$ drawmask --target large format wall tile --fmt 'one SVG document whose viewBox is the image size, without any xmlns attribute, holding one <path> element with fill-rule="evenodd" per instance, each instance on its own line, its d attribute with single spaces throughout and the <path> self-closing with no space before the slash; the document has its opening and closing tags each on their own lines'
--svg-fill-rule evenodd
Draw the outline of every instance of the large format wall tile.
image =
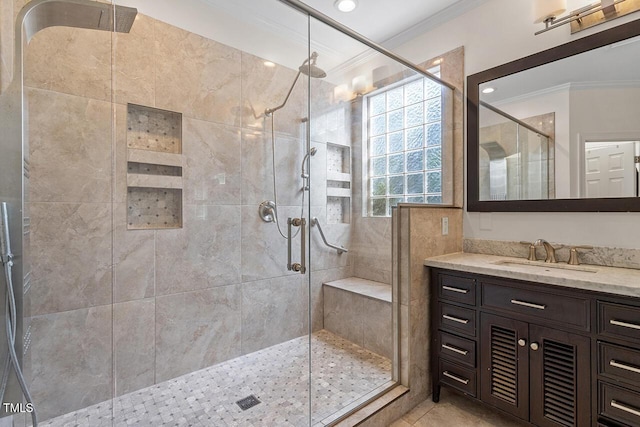
<svg viewBox="0 0 640 427">
<path fill-rule="evenodd" d="M 349 252 L 344 252 L 338 255 L 338 251 L 325 245 L 317 225 L 309 227 L 310 238 L 311 269 L 312 271 L 343 267 L 351 264 Z M 327 240 L 330 244 L 343 247 L 349 250 L 351 246 L 351 225 L 346 223 L 329 223 L 326 217 L 326 207 L 311 207 L 311 218 L 317 218 Z"/>
<path fill-rule="evenodd" d="M 112 303 L 112 284 L 111 251 L 112 238 L 111 227 L 111 206 L 106 204 L 31 203 L 31 250 L 33 275 L 31 292 L 32 310 L 33 315 L 37 315 L 102 305 Z"/>
<path fill-rule="evenodd" d="M 115 33 L 114 42 L 114 86 L 116 103 L 132 103 L 153 106 L 155 102 L 155 72 L 156 62 L 159 58 L 155 54 L 154 50 L 155 42 L 155 20 L 139 13 L 129 33 Z"/>
<path fill-rule="evenodd" d="M 391 283 L 391 223 L 390 218 L 355 218 L 353 237 L 352 243 L 353 249 L 352 257 L 354 266 L 354 274 L 358 277 L 389 284 Z"/>
<path fill-rule="evenodd" d="M 363 325 L 362 316 L 364 299 L 360 296 L 347 291 L 331 287 L 326 286 L 323 288 L 324 298 L 324 328 L 358 345 L 363 346 Z"/>
<path fill-rule="evenodd" d="M 114 290 L 114 301 L 119 302 L 136 300 L 155 296 L 155 230 L 127 230 L 127 205 L 120 203 L 114 205 L 114 266 L 115 273 Z"/>
<path fill-rule="evenodd" d="M 183 124 L 183 152 L 186 162 L 183 172 L 185 192 L 185 199 L 187 204 L 209 204 L 240 205 L 242 185 L 241 172 L 241 142 L 239 129 L 193 119 L 185 118 Z"/>
<path fill-rule="evenodd" d="M 287 271 L 287 240 L 279 232 L 277 226 L 274 222 L 266 223 L 259 218 L 257 206 L 242 206 L 242 281 L 246 282 L 284 276 L 288 274 L 300 274 Z M 300 217 L 301 207 L 280 206 L 278 210 L 280 221 L 280 230 L 286 237 L 287 233 L 287 218 Z M 292 241 L 292 262 L 300 262 L 300 233 Z M 291 234 L 295 234 L 297 229 L 293 226 Z"/>
<path fill-rule="evenodd" d="M 265 109 L 276 108 L 284 103 L 288 92 L 292 87 L 298 71 L 279 65 L 272 67 L 265 67 L 264 59 L 242 52 L 242 128 L 247 129 L 271 132 L 272 120 L 277 133 L 300 137 L 304 135 L 304 124 L 302 119 L 308 116 L 306 102 L 308 95 L 308 77 L 303 74 L 300 74 L 288 100 L 284 106 L 269 116 L 265 116 Z M 305 60 L 306 52 L 300 51 L 300 64 Z"/>
<path fill-rule="evenodd" d="M 156 63 L 156 107 L 182 113 L 187 116 L 218 123 L 240 126 L 241 84 L 241 58 L 240 51 L 156 20 L 155 29 L 156 41 L 155 45 Z"/>
<path fill-rule="evenodd" d="M 273 178 L 272 137 L 270 133 L 243 130 L 242 139 L 242 204 L 247 205 L 253 205 L 258 206 L 263 200 L 274 200 Z M 275 138 L 276 182 L 278 194 L 278 203 L 282 206 L 300 206 L 302 202 L 302 193 L 303 181 L 301 177 L 301 170 L 305 147 L 303 140 L 276 134 Z"/>
<path fill-rule="evenodd" d="M 242 353 L 246 354 L 304 335 L 308 333 L 308 284 L 305 276 L 299 275 L 288 276 L 242 284 Z"/>
<path fill-rule="evenodd" d="M 310 273 L 311 279 L 311 293 L 310 298 L 312 326 L 312 331 L 315 332 L 324 328 L 324 310 L 323 283 L 351 277 L 353 276 L 352 267 L 348 265 L 347 267 L 323 270 L 313 271 Z"/>
<path fill-rule="evenodd" d="M 111 53 L 112 47 L 111 36 L 109 32 L 66 27 L 50 27 L 36 34 L 29 44 L 28 48 L 25 53 L 25 85 L 99 100 L 110 101 L 111 97 Z M 69 123 L 61 119 L 61 123 Z"/>
<path fill-rule="evenodd" d="M 160 297 L 156 301 L 156 381 L 159 382 L 239 356 L 241 352 L 241 298 L 239 289 L 236 285 Z"/>
<path fill-rule="evenodd" d="M 363 324 L 363 347 L 390 359 L 393 357 L 393 341 L 392 318 L 392 308 L 391 303 L 370 298 L 363 298 L 363 305 L 362 320 Z"/>
<path fill-rule="evenodd" d="M 31 174 L 31 200 L 51 202 L 109 202 L 111 198 L 111 148 L 112 140 L 111 117 L 111 104 L 105 102 L 36 89 L 27 90 L 29 109 L 29 135 Z"/>
<path fill-rule="evenodd" d="M 82 309 L 36 317 L 32 319 L 32 338 L 31 351 L 33 378 L 30 385 L 36 407 L 41 421 L 110 399 L 112 392 L 112 315 L 111 306 L 101 306 L 88 309 Z"/>
<path fill-rule="evenodd" d="M 138 390 L 154 384 L 155 376 L 155 299 L 147 299 L 138 301 L 117 304 L 113 305 L 115 362 L 115 392 L 117 396 Z"/>
<path fill-rule="evenodd" d="M 15 42 L 14 19 L 14 1 L 4 1 L 0 3 L 0 93 L 4 92 L 13 78 L 14 44 Z"/>
<path fill-rule="evenodd" d="M 184 223 L 182 229 L 157 231 L 156 246 L 156 295 L 162 295 L 199 289 L 236 284 L 240 282 L 241 231 L 240 214 L 241 206 L 223 206 L 189 205 L 184 208 Z"/>
</svg>

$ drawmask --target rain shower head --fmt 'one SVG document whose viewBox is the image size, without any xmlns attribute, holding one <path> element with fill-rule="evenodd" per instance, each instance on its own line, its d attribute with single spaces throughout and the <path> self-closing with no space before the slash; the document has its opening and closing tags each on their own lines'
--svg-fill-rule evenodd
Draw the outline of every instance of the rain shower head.
<svg viewBox="0 0 640 427">
<path fill-rule="evenodd" d="M 298 69 L 299 70 L 285 98 L 284 102 L 280 105 L 276 107 L 272 108 L 267 108 L 265 111 L 265 116 L 269 116 L 276 111 L 284 107 L 286 104 L 301 74 L 304 74 L 312 78 L 325 78 L 327 74 L 325 71 L 320 68 L 316 65 L 318 54 L 317 52 L 313 52 L 310 57 L 306 59 Z"/>
<path fill-rule="evenodd" d="M 312 78 L 324 78 L 327 76 L 326 72 L 316 65 L 318 54 L 317 52 L 313 52 L 309 58 L 305 60 L 301 66 L 299 67 L 299 71 L 304 74 Z"/>
<path fill-rule="evenodd" d="M 35 0 L 27 4 L 22 10 L 25 33 L 28 42 L 37 32 L 49 27 L 62 26 L 125 33 L 129 32 L 137 15 L 137 9 L 123 6 L 114 6 L 110 4 L 86 0 Z"/>
</svg>

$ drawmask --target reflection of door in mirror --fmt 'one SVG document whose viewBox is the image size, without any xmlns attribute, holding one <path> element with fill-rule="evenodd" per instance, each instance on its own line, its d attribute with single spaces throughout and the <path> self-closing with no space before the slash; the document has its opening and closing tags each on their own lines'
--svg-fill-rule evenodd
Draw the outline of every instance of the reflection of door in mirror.
<svg viewBox="0 0 640 427">
<path fill-rule="evenodd" d="M 614 197 L 638 197 L 638 165 L 635 160 L 640 152 L 640 142 L 634 141 L 593 141 L 585 143 L 585 164 L 583 182 L 583 192 L 582 197 L 591 198 Z"/>
</svg>

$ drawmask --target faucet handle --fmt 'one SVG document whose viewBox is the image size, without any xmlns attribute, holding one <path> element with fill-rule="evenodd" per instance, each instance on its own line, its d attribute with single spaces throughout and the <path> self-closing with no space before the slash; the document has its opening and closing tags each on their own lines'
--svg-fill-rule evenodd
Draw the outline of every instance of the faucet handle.
<svg viewBox="0 0 640 427">
<path fill-rule="evenodd" d="M 536 250 L 536 248 L 535 243 L 531 242 L 521 241 L 518 243 L 529 246 L 529 254 L 527 260 L 532 261 L 537 261 Z"/>
<path fill-rule="evenodd" d="M 589 250 L 593 249 L 593 246 L 585 245 L 580 245 L 578 246 L 572 246 L 570 250 L 570 256 L 568 262 L 569 265 L 578 265 L 580 264 L 578 256 L 578 249 L 585 249 Z"/>
</svg>

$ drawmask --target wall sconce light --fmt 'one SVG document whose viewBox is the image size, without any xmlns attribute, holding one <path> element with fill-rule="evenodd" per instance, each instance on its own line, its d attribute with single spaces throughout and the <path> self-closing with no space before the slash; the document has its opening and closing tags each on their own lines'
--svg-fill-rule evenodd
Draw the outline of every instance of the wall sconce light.
<svg viewBox="0 0 640 427">
<path fill-rule="evenodd" d="M 365 93 L 367 86 L 367 80 L 365 76 L 358 76 L 352 79 L 352 90 L 357 94 L 361 95 Z"/>
<path fill-rule="evenodd" d="M 569 23 L 571 27 L 572 34 L 602 23 L 621 17 L 633 12 L 640 10 L 640 0 L 602 0 L 582 8 L 572 11 L 566 16 L 559 18 L 557 17 L 566 11 L 566 0 L 536 0 L 533 2 L 534 20 L 535 23 L 545 23 L 545 28 L 535 33 L 537 35 Z"/>
<path fill-rule="evenodd" d="M 347 84 L 341 84 L 343 85 L 339 85 L 334 88 L 334 100 L 337 102 L 344 102 L 350 100 L 353 96 Z"/>
</svg>

